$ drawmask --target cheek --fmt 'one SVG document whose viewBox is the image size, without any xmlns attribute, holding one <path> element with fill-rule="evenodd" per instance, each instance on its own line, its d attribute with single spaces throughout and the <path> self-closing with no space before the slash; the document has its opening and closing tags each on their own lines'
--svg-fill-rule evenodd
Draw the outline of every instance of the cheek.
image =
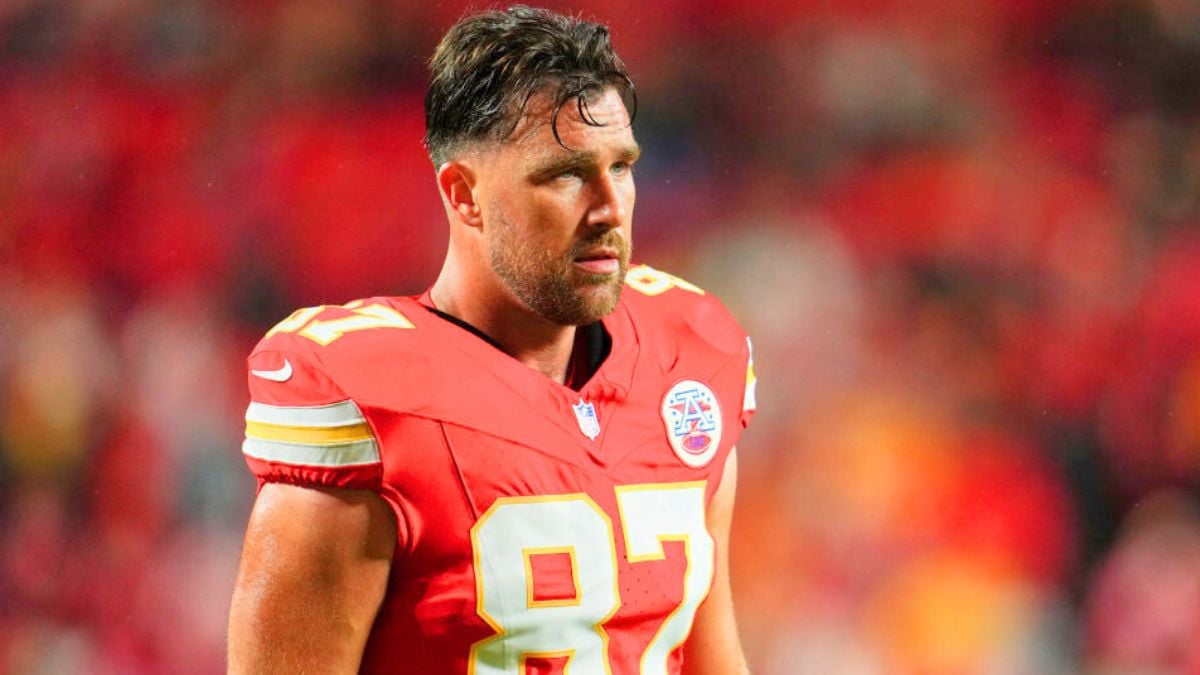
<svg viewBox="0 0 1200 675">
<path fill-rule="evenodd" d="M 530 223 L 534 234 L 539 240 L 549 243 L 557 241 L 564 242 L 572 240 L 585 212 L 576 201 L 565 199 L 542 199 L 535 204 Z"/>
<path fill-rule="evenodd" d="M 636 190 L 631 179 L 627 184 L 622 186 L 619 195 L 619 199 L 623 213 L 623 222 L 620 229 L 627 232 L 631 225 L 632 217 L 636 200 Z"/>
</svg>

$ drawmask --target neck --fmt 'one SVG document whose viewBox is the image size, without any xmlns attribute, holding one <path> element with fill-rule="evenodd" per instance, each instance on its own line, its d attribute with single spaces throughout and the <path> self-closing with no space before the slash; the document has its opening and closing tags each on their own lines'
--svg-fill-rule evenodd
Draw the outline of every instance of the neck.
<svg viewBox="0 0 1200 675">
<path fill-rule="evenodd" d="M 518 301 L 505 288 L 492 288 L 487 292 L 478 292 L 475 285 L 464 282 L 465 276 L 455 273 L 453 261 L 448 258 L 442 271 L 431 289 L 430 294 L 436 308 L 469 324 L 496 342 L 502 350 L 528 367 L 560 383 L 565 383 L 574 346 L 576 327 L 556 324 L 531 311 Z"/>
</svg>

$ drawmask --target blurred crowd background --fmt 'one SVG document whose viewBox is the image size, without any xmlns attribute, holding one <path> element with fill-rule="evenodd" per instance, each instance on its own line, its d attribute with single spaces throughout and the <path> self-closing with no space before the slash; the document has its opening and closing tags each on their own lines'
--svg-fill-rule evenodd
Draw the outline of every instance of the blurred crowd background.
<svg viewBox="0 0 1200 675">
<path fill-rule="evenodd" d="M 637 258 L 718 293 L 755 337 L 761 411 L 743 441 L 733 571 L 744 643 L 760 675 L 1200 674 L 1200 5 L 1192 0 L 584 0 L 550 5 L 607 21 L 639 87 Z M 244 358 L 261 333 L 296 307 L 424 290 L 440 266 L 446 228 L 421 140 L 425 57 L 465 4 L 351 0 L 10 0 L 0 3 L 0 673 L 206 673 L 222 671 L 226 610 L 254 485 L 239 453 L 245 402 Z"/>
</svg>

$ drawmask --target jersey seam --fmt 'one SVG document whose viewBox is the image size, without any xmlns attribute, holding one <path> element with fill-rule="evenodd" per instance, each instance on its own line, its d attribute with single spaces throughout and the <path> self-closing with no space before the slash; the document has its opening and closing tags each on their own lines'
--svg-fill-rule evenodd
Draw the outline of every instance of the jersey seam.
<svg viewBox="0 0 1200 675">
<path fill-rule="evenodd" d="M 437 420 L 438 425 L 451 460 L 454 469 L 456 481 L 458 482 L 460 491 L 468 509 L 472 515 L 472 522 L 477 522 L 482 513 L 476 508 L 475 498 L 467 484 L 465 477 L 459 464 L 455 448 L 446 430 L 447 422 L 441 420 Z"/>
</svg>

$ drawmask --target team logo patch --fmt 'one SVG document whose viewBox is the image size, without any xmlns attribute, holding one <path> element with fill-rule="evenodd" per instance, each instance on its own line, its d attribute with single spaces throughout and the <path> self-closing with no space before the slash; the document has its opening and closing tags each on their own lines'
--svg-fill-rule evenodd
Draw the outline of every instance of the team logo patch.
<svg viewBox="0 0 1200 675">
<path fill-rule="evenodd" d="M 687 465 L 696 468 L 704 466 L 711 461 L 719 446 L 722 423 L 720 407 L 716 397 L 708 386 L 694 380 L 683 380 L 674 385 L 666 394 L 662 403 L 662 414 L 669 442 L 676 455 Z"/>
<path fill-rule="evenodd" d="M 581 400 L 572 406 L 578 422 L 581 432 L 590 439 L 594 441 L 600 432 L 600 426 L 595 408 L 593 404 Z"/>
</svg>

